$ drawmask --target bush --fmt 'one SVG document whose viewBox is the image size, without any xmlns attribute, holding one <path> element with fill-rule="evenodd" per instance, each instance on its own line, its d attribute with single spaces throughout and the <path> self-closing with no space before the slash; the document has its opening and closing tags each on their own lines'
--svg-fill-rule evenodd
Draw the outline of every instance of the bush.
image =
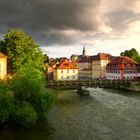
<svg viewBox="0 0 140 140">
<path fill-rule="evenodd" d="M 13 79 L 11 80 L 9 85 L 11 90 L 15 91 L 14 92 L 14 95 L 15 99 L 21 100 L 21 101 L 25 100 L 27 101 L 33 98 L 39 97 L 38 96 L 40 93 L 40 91 L 43 87 L 44 89 L 44 82 L 42 76 L 39 72 L 34 70 L 34 69 L 27 67 L 29 68 L 24 68 L 17 72 L 17 73 Z"/>
<path fill-rule="evenodd" d="M 50 94 L 46 93 L 45 89 L 44 91 L 40 92 L 40 93 L 37 97 L 33 98 L 29 101 L 33 106 L 35 109 L 39 117 L 40 117 L 44 114 L 43 113 L 47 112 L 50 107 L 54 101 L 54 97 Z"/>
<path fill-rule="evenodd" d="M 7 85 L 2 81 L 0 81 L 0 96 L 5 95 L 7 94 L 8 90 Z"/>
<path fill-rule="evenodd" d="M 24 102 L 24 101 L 30 104 L 31 108 L 32 106 L 36 112 L 38 118 L 39 118 L 46 112 L 47 112 L 50 107 L 54 101 L 54 99 L 52 95 L 47 93 L 45 87 L 45 82 L 43 78 L 43 77 L 40 72 L 28 67 L 28 68 L 23 67 L 25 68 L 21 69 L 9 83 L 9 88 L 14 92 L 14 96 L 15 100 L 22 102 Z"/>
<path fill-rule="evenodd" d="M 32 108 L 30 104 L 26 102 L 21 102 L 23 103 L 18 103 L 20 104 L 16 105 L 16 110 L 14 120 L 15 118 L 16 123 L 20 125 L 25 128 L 27 128 L 31 127 L 35 124 L 37 120 L 37 116 L 36 112 L 33 107 Z"/>
<path fill-rule="evenodd" d="M 0 124 L 2 124 L 8 121 L 12 118 L 12 115 L 14 111 L 14 101 L 13 97 L 10 96 L 6 94 L 1 95 L 3 94 L 0 94 Z"/>
<path fill-rule="evenodd" d="M 8 121 L 9 121 L 10 117 L 11 118 L 13 111 L 14 105 L 14 101 L 12 92 L 8 91 L 8 89 L 4 83 L 0 81 L 0 124 L 2 124 Z"/>
</svg>

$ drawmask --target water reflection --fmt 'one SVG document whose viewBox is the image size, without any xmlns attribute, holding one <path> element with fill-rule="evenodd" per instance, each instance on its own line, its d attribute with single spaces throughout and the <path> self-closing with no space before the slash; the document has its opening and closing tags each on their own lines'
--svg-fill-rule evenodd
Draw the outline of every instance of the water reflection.
<svg viewBox="0 0 140 140">
<path fill-rule="evenodd" d="M 7 125 L 3 127 L 0 128 L 0 140 L 51 140 L 53 139 L 53 135 L 52 134 L 54 133 L 55 129 L 49 125 L 48 121 L 45 117 L 45 119 L 39 120 L 37 124 L 33 128 L 26 130 L 23 129 L 14 125 Z"/>
</svg>

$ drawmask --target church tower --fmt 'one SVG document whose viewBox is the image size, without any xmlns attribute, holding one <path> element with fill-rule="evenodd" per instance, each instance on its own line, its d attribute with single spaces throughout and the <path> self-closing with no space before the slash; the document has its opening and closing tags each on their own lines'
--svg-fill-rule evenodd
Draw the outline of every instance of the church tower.
<svg viewBox="0 0 140 140">
<path fill-rule="evenodd" d="M 83 48 L 83 56 L 87 55 L 86 54 L 85 45 Z"/>
</svg>

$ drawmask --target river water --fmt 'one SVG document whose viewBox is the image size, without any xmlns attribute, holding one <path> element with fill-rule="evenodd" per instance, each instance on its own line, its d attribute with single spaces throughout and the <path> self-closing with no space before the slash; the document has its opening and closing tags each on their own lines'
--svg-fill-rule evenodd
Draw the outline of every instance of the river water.
<svg viewBox="0 0 140 140">
<path fill-rule="evenodd" d="M 102 89 L 98 88 L 96 89 L 92 88 L 94 89 L 89 89 L 90 93 L 90 97 L 82 97 L 76 94 L 76 90 L 63 91 L 53 91 L 58 98 L 56 103 L 51 109 L 49 113 L 47 113 L 46 118 L 41 120 L 32 128 L 28 130 L 24 130 L 13 126 L 6 126 L 0 129 L 0 140 L 140 140 L 140 93 L 136 93 L 132 92 L 116 90 L 106 89 Z"/>
</svg>

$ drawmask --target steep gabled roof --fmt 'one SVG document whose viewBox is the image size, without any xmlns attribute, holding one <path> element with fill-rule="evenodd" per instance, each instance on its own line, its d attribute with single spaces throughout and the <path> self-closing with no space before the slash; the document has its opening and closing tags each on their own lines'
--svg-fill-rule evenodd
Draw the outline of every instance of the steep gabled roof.
<svg viewBox="0 0 140 140">
<path fill-rule="evenodd" d="M 60 64 L 56 66 L 56 69 L 78 69 L 77 65 L 73 64 L 75 63 L 70 62 L 70 60 L 66 59 L 64 60 L 60 63 Z"/>
<path fill-rule="evenodd" d="M 7 58 L 7 56 L 0 52 L 0 58 Z"/>
</svg>

